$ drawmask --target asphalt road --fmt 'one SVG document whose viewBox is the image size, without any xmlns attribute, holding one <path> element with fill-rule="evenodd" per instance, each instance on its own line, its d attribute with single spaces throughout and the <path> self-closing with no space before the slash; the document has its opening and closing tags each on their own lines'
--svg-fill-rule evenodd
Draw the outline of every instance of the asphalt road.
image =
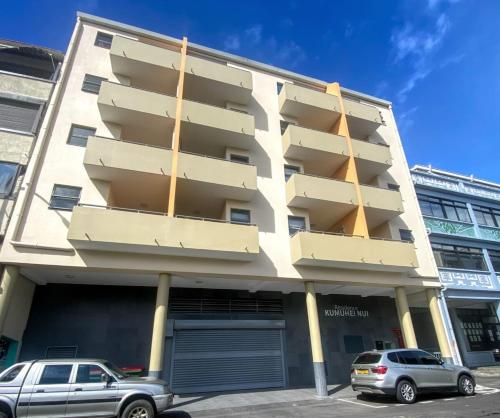
<svg viewBox="0 0 500 418">
<path fill-rule="evenodd" d="M 162 414 L 162 418 L 222 418 L 227 417 L 250 418 L 273 418 L 296 417 L 318 418 L 323 417 L 409 417 L 413 418 L 422 417 L 477 417 L 500 418 L 500 378 L 491 378 L 477 377 L 477 395 L 470 397 L 462 397 L 455 393 L 426 395 L 419 396 L 417 403 L 410 405 L 399 404 L 391 398 L 369 397 L 362 395 L 357 395 L 353 392 L 339 397 L 332 396 L 324 400 L 314 400 L 291 403 L 278 403 L 241 408 L 223 409 L 194 412 L 171 412 Z"/>
</svg>

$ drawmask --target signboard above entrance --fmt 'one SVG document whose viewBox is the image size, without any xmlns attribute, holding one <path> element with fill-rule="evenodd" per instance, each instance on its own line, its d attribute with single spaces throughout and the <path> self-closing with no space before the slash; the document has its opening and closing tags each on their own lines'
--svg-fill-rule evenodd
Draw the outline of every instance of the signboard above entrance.
<svg viewBox="0 0 500 418">
<path fill-rule="evenodd" d="M 333 307 L 324 310 L 324 317 L 350 317 L 365 318 L 369 317 L 369 311 L 362 309 L 358 306 L 340 305 L 333 305 Z"/>
</svg>

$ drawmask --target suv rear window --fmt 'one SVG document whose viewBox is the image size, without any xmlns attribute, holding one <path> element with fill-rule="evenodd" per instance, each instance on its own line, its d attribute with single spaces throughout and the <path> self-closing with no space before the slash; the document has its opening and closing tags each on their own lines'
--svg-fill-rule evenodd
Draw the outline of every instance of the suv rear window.
<svg viewBox="0 0 500 418">
<path fill-rule="evenodd" d="M 354 360 L 354 364 L 372 364 L 377 363 L 381 360 L 381 355 L 379 354 L 367 353 L 369 354 L 363 354 L 357 357 L 355 361 Z"/>
</svg>

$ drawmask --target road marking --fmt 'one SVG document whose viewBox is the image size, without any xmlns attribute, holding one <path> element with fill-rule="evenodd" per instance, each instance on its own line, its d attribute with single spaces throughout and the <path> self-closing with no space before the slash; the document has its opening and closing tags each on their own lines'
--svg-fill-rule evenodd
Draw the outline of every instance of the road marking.
<svg viewBox="0 0 500 418">
<path fill-rule="evenodd" d="M 376 406 L 354 401 L 346 399 L 338 399 L 336 400 L 350 403 L 367 407 L 379 409 L 377 408 L 384 408 L 388 407 L 386 405 L 382 405 Z"/>
<path fill-rule="evenodd" d="M 452 401 L 457 399 L 455 398 L 446 398 L 442 400 L 446 401 Z"/>
<path fill-rule="evenodd" d="M 483 386 L 478 384 L 478 385 L 475 386 L 476 393 L 481 394 L 492 394 L 500 392 L 500 389 L 489 387 Z"/>
<path fill-rule="evenodd" d="M 428 401 L 424 401 L 418 402 L 421 404 L 425 404 L 432 403 L 435 401 L 429 400 Z"/>
</svg>

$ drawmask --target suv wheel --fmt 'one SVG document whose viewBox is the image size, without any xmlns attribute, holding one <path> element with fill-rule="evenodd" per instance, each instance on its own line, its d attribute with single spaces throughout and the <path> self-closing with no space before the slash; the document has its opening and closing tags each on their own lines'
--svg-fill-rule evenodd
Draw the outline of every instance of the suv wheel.
<svg viewBox="0 0 500 418">
<path fill-rule="evenodd" d="M 458 383 L 458 390 L 460 394 L 466 396 L 470 396 L 474 394 L 475 390 L 475 385 L 473 380 L 470 376 L 466 375 L 463 375 L 459 378 Z"/>
<path fill-rule="evenodd" d="M 410 381 L 406 380 L 401 380 L 398 384 L 396 390 L 396 397 L 399 403 L 410 404 L 416 402 L 416 390 L 414 385 Z"/>
<path fill-rule="evenodd" d="M 154 410 L 150 402 L 146 400 L 140 399 L 132 402 L 124 409 L 121 415 L 121 418 L 154 418 L 155 416 Z"/>
</svg>

